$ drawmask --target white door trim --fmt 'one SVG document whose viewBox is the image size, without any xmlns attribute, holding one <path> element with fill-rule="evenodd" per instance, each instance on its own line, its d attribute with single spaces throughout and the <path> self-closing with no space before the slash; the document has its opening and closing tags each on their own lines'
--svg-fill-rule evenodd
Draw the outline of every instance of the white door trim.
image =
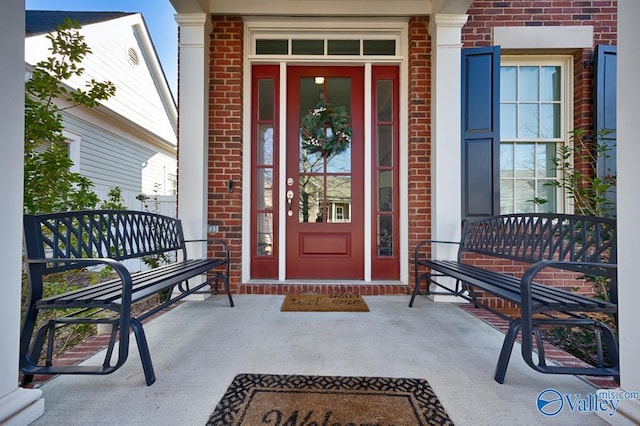
<svg viewBox="0 0 640 426">
<path fill-rule="evenodd" d="M 270 19 L 244 17 L 244 41 L 243 146 L 243 152 L 251 154 L 251 67 L 255 64 L 278 64 L 280 68 L 279 155 L 279 175 L 278 188 L 280 200 L 286 200 L 286 126 L 287 66 L 311 64 L 334 65 L 364 65 L 365 103 L 365 201 L 365 239 L 364 282 L 371 281 L 371 251 L 366 248 L 371 247 L 372 239 L 370 228 L 372 218 L 371 203 L 371 132 L 371 93 L 366 89 L 371 87 L 373 65 L 391 64 L 400 66 L 400 168 L 399 172 L 400 195 L 400 282 L 408 285 L 408 169 L 408 82 L 406 78 L 408 67 L 407 57 L 408 43 L 408 18 L 386 18 L 350 19 L 334 18 L 294 19 L 278 18 Z M 256 55 L 254 47 L 256 38 L 285 38 L 292 39 L 299 36 L 309 37 L 379 39 L 396 38 L 396 56 L 352 56 Z M 251 201 L 251 156 L 246 154 L 243 158 L 243 188 L 242 283 L 250 282 Z M 278 281 L 285 281 L 286 253 L 284 244 L 279 244 Z M 280 207 L 278 217 L 279 241 L 286 241 L 286 210 Z"/>
</svg>

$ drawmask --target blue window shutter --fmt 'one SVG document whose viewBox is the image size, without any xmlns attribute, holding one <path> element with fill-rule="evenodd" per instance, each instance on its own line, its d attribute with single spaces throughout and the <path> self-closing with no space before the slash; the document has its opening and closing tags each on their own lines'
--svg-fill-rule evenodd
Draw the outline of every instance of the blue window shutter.
<svg viewBox="0 0 640 426">
<path fill-rule="evenodd" d="M 490 47 L 462 49 L 462 97 L 461 101 L 462 119 L 462 218 L 470 220 L 500 214 L 499 175 L 499 147 L 500 69 L 500 46 Z"/>
<path fill-rule="evenodd" d="M 611 175 L 615 176 L 617 172 L 616 163 L 616 143 L 617 139 L 616 132 L 617 128 L 616 121 L 616 94 L 617 50 L 616 46 L 600 45 L 596 47 L 595 62 L 595 73 L 594 96 L 595 123 L 594 127 L 596 132 L 606 130 L 610 132 L 602 143 L 606 144 L 609 148 L 607 158 L 600 158 L 597 168 L 598 176 L 603 177 L 607 175 Z M 615 192 L 613 191 L 605 195 L 613 207 L 613 215 L 615 215 L 615 207 L 616 203 Z"/>
</svg>

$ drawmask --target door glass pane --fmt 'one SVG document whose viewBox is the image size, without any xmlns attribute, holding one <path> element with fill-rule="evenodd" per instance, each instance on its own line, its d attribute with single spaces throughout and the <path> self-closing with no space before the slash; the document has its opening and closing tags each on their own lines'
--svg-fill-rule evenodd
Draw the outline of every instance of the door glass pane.
<svg viewBox="0 0 640 426">
<path fill-rule="evenodd" d="M 391 215 L 378 215 L 378 233 L 377 237 L 378 251 L 379 256 L 393 256 L 393 221 Z"/>
<path fill-rule="evenodd" d="M 310 153 L 302 147 L 302 140 L 300 143 L 300 160 L 299 162 L 300 172 L 305 173 L 311 173 L 322 172 L 324 168 L 325 161 L 321 154 L 316 152 Z"/>
<path fill-rule="evenodd" d="M 314 152 L 304 147 L 302 136 L 300 136 L 299 151 L 299 221 L 307 223 L 349 223 L 351 219 L 351 172 L 352 168 L 351 145 L 341 152 Z M 301 123 L 306 115 L 312 113 L 317 107 L 319 101 L 326 100 L 327 108 L 335 108 L 344 107 L 349 115 L 351 110 L 351 78 L 343 78 L 325 77 L 320 75 L 315 77 L 306 77 L 300 79 L 300 113 Z M 332 137 L 331 121 L 327 121 L 324 131 L 328 139 Z"/>
<path fill-rule="evenodd" d="M 257 254 L 259 256 L 270 256 L 274 255 L 272 246 L 273 242 L 273 213 L 257 213 Z"/>
<path fill-rule="evenodd" d="M 391 211 L 393 204 L 393 174 L 391 170 L 378 171 L 378 210 L 383 211 Z"/>
<path fill-rule="evenodd" d="M 393 105 L 392 101 L 393 87 L 391 80 L 381 80 L 377 82 L 377 115 L 378 121 L 383 121 L 388 122 L 392 120 Z"/>
<path fill-rule="evenodd" d="M 263 121 L 269 121 L 273 119 L 274 99 L 274 81 L 271 79 L 261 79 L 258 83 L 258 120 Z"/>
<path fill-rule="evenodd" d="M 299 222 L 322 222 L 324 218 L 322 213 L 324 202 L 324 176 L 306 176 L 300 175 L 299 196 Z"/>
<path fill-rule="evenodd" d="M 327 102 L 336 107 L 345 107 L 348 115 L 351 116 L 351 78 L 327 78 L 327 96 L 326 98 Z"/>
<path fill-rule="evenodd" d="M 273 173 L 271 168 L 266 169 L 261 169 L 257 171 L 257 178 L 256 191 L 257 195 L 256 206 L 257 210 L 271 210 L 273 207 L 272 199 L 273 183 Z"/>
<path fill-rule="evenodd" d="M 319 101 L 323 100 L 324 92 L 324 82 L 323 77 L 319 76 L 317 77 L 304 77 L 300 79 L 300 117 L 302 117 L 314 110 Z"/>
<path fill-rule="evenodd" d="M 344 175 L 346 176 L 327 176 L 327 186 L 326 190 L 327 194 L 326 201 L 326 207 L 325 211 L 328 213 L 325 217 L 327 222 L 336 222 L 347 223 L 351 222 L 351 176 Z M 339 216 L 338 212 L 342 212 Z"/>
<path fill-rule="evenodd" d="M 388 167 L 392 166 L 393 158 L 393 144 L 392 125 L 379 125 L 378 128 L 378 166 L 383 166 Z"/>
<path fill-rule="evenodd" d="M 259 165 L 273 165 L 273 128 L 271 124 L 264 124 L 258 126 L 259 138 L 258 144 L 257 163 Z"/>
<path fill-rule="evenodd" d="M 327 168 L 327 172 L 332 173 L 349 173 L 351 170 L 351 147 L 349 146 L 346 150 L 337 154 L 330 155 L 326 159 Z"/>
</svg>

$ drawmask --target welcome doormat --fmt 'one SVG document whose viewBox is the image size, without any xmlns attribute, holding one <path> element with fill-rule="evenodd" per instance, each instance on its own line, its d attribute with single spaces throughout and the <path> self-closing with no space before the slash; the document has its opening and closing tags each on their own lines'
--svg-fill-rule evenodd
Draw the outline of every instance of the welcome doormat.
<svg viewBox="0 0 640 426">
<path fill-rule="evenodd" d="M 312 312 L 369 312 L 369 308 L 363 298 L 359 295 L 347 294 L 335 295 L 319 294 L 321 295 L 298 294 L 291 294 L 286 296 L 281 307 L 281 311 Z"/>
<path fill-rule="evenodd" d="M 285 375 L 241 374 L 236 376 L 208 421 L 207 425 L 222 426 L 251 426 L 264 424 L 275 425 L 378 425 L 382 426 L 397 425 L 454 425 L 426 380 L 395 378 Z"/>
</svg>

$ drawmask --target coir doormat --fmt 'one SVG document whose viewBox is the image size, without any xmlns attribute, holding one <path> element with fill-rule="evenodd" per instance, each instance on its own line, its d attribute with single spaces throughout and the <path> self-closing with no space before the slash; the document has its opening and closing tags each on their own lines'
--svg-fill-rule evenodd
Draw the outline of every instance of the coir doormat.
<svg viewBox="0 0 640 426">
<path fill-rule="evenodd" d="M 298 294 L 291 294 L 286 296 L 281 307 L 281 311 L 314 312 L 369 312 L 369 308 L 363 298 L 359 295 L 347 294 L 335 295 L 319 294 L 321 295 Z"/>
<path fill-rule="evenodd" d="M 452 425 L 453 423 L 426 380 L 396 378 L 283 375 L 241 374 L 236 376 L 206 425 L 224 426 L 285 425 L 376 425 L 384 426 L 395 425 Z"/>
</svg>

